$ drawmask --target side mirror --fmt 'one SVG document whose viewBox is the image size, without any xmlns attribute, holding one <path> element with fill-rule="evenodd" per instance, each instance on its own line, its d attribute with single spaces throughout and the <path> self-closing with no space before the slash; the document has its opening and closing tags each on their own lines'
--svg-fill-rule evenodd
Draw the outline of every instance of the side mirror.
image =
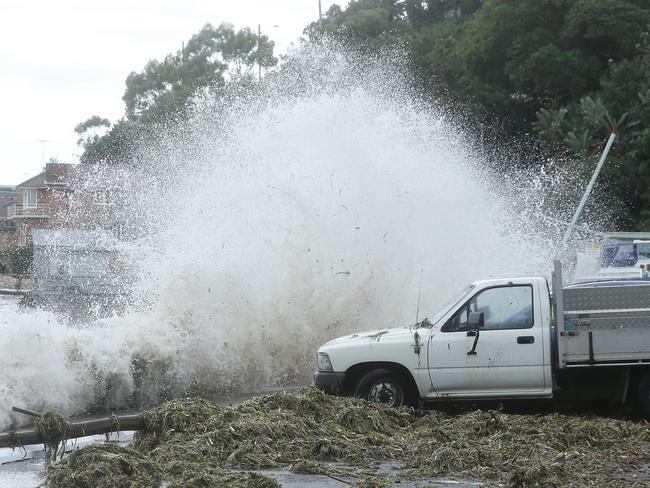
<svg viewBox="0 0 650 488">
<path fill-rule="evenodd" d="M 468 330 L 474 330 L 478 331 L 479 329 L 484 328 L 484 312 L 470 312 L 468 318 Z"/>
</svg>

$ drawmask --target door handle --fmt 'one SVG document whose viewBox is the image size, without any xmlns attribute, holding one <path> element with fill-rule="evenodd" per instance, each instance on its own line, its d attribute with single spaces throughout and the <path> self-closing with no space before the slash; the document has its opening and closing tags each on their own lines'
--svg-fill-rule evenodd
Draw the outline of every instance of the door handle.
<svg viewBox="0 0 650 488">
<path fill-rule="evenodd" d="M 518 337 L 517 338 L 517 343 L 520 344 L 533 344 L 534 342 L 534 336 L 520 336 Z"/>
</svg>

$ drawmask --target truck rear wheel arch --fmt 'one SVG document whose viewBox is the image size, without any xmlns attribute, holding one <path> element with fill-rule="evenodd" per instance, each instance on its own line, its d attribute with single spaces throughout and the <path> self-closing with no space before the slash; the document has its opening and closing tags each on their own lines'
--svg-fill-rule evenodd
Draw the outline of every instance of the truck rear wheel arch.
<svg viewBox="0 0 650 488">
<path fill-rule="evenodd" d="M 635 400 L 635 408 L 638 413 L 647 419 L 650 419 L 650 372 L 645 367 L 640 376 L 639 374 L 639 380 L 635 385 L 634 389 L 631 393 L 631 397 Z"/>
<path fill-rule="evenodd" d="M 351 367 L 346 370 L 346 377 L 344 385 L 345 392 L 349 394 L 353 394 L 358 383 L 364 375 L 375 370 L 389 370 L 399 376 L 403 381 L 403 387 L 410 401 L 407 403 L 417 405 L 420 399 L 419 392 L 415 381 L 410 371 L 405 367 L 399 363 L 387 362 L 367 362 L 357 364 Z"/>
<path fill-rule="evenodd" d="M 624 404 L 636 406 L 638 394 L 638 390 L 642 381 L 647 377 L 650 376 L 650 367 L 644 366 L 638 367 L 630 367 L 627 387 L 625 397 L 623 400 Z"/>
</svg>

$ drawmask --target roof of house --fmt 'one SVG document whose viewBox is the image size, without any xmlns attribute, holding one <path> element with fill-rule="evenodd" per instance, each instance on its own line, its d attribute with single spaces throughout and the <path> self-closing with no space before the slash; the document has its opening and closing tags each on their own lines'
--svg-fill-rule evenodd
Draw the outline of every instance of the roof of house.
<svg viewBox="0 0 650 488">
<path fill-rule="evenodd" d="M 47 163 L 43 171 L 37 175 L 23 182 L 16 186 L 16 189 L 25 188 L 40 188 L 54 186 L 64 186 L 67 184 L 70 173 L 75 170 L 75 165 L 63 163 Z"/>
<path fill-rule="evenodd" d="M 23 182 L 16 186 L 17 189 L 22 188 L 39 188 L 47 186 L 45 180 L 45 170 L 39 174 Z"/>
</svg>

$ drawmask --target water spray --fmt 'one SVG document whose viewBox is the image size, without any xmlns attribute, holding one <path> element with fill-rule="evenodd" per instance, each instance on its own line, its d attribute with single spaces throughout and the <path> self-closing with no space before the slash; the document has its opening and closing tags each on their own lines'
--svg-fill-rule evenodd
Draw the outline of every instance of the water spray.
<svg viewBox="0 0 650 488">
<path fill-rule="evenodd" d="M 149 405 L 174 396 L 216 396 L 307 384 L 312 380 L 314 351 L 320 344 L 341 335 L 404 324 L 416 307 L 416 317 L 431 317 L 462 285 L 492 275 L 528 276 L 543 273 L 550 263 L 557 235 L 544 234 L 548 226 L 538 216 L 545 188 L 558 185 L 533 184 L 536 175 L 489 174 L 489 164 L 476 154 L 451 114 L 438 112 L 413 93 L 403 51 L 374 56 L 349 52 L 325 41 L 298 54 L 289 67 L 256 87 L 262 92 L 198 101 L 195 115 L 176 127 L 162 128 L 155 141 L 140 146 L 138 160 L 145 171 L 129 181 L 129 215 L 140 230 L 135 238 L 122 244 L 135 276 L 133 305 L 122 314 L 71 326 L 56 315 L 40 311 L 5 310 L 0 316 L 0 348 L 9 353 L 0 356 L 0 429 L 12 423 L 11 406 L 20 405 L 36 410 L 55 409 L 67 415 L 99 406 L 106 410 L 128 407 L 135 397 Z M 423 267 L 437 273 L 423 282 Z M 104 178 L 97 185 L 123 187 Z"/>
</svg>

